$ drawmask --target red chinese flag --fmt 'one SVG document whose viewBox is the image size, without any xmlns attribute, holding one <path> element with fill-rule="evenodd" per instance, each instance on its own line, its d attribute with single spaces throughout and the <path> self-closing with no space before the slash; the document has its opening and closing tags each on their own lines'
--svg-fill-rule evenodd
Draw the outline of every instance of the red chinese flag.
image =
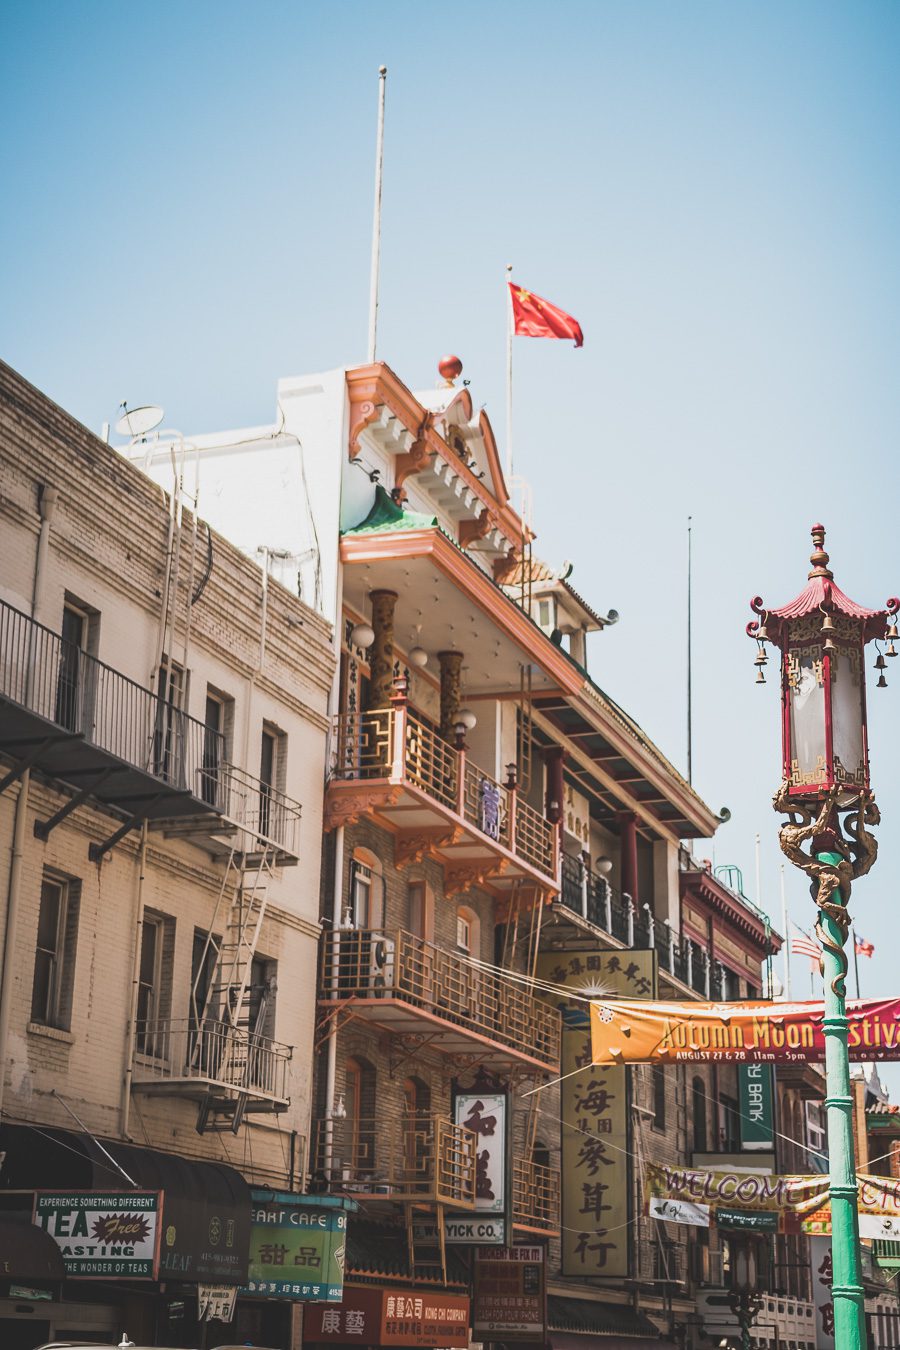
<svg viewBox="0 0 900 1350">
<path fill-rule="evenodd" d="M 512 302 L 514 334 L 522 336 L 573 340 L 576 348 L 583 346 L 583 332 L 577 320 L 551 303 L 515 284 L 510 281 L 509 285 Z"/>
</svg>

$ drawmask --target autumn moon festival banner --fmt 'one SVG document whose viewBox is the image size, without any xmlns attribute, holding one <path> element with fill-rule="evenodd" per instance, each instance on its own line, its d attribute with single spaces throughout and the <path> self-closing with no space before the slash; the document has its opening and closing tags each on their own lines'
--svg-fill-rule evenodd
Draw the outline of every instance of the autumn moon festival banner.
<svg viewBox="0 0 900 1350">
<path fill-rule="evenodd" d="M 607 1002 L 596 1000 L 591 1002 L 591 1039 L 593 1062 L 597 1065 L 614 1065 L 714 1060 L 787 1063 L 825 1060 L 822 1001 L 782 1002 L 699 1003 L 693 1004 L 648 1002 L 619 999 Z M 900 1060 L 900 999 L 847 1000 L 849 1055 L 853 1061 Z"/>
</svg>

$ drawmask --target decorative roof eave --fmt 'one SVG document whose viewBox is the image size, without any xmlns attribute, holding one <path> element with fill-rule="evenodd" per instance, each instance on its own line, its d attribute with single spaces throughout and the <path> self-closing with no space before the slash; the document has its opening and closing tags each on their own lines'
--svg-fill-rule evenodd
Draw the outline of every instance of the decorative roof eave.
<svg viewBox="0 0 900 1350">
<path fill-rule="evenodd" d="M 497 498 L 450 447 L 433 425 L 434 417 L 384 362 L 346 370 L 346 379 L 350 406 L 349 459 L 354 460 L 360 451 L 360 437 L 368 426 L 377 421 L 383 407 L 399 420 L 407 431 L 407 444 L 398 441 L 397 453 L 408 453 L 414 443 L 419 442 L 450 465 L 469 490 L 481 501 L 483 508 L 497 515 L 499 527 L 510 543 L 516 544 L 524 536 L 531 538 L 533 534 L 510 504 L 493 436 L 485 444 L 498 492 Z M 482 436 L 487 420 L 483 411 L 478 421 Z"/>
<path fill-rule="evenodd" d="M 455 544 L 437 527 L 402 530 L 395 533 L 378 531 L 359 535 L 344 534 L 339 542 L 341 563 L 355 564 L 393 559 L 426 557 L 454 584 L 490 615 L 507 636 L 531 655 L 548 675 L 568 694 L 575 694 L 584 682 L 582 673 L 543 632 L 461 548 Z"/>
<path fill-rule="evenodd" d="M 766 948 L 766 926 L 762 920 L 728 892 L 711 873 L 703 869 L 690 869 L 679 872 L 681 894 L 683 898 L 686 893 L 693 892 L 747 936 L 753 939 L 765 954 Z M 783 942 L 782 937 L 770 925 L 768 937 L 774 953 L 779 951 Z"/>
<path fill-rule="evenodd" d="M 885 637 L 888 616 L 900 611 L 900 599 L 893 597 L 888 600 L 884 609 L 876 610 L 867 608 L 850 599 L 836 584 L 829 566 L 829 556 L 824 549 L 825 527 L 816 523 L 811 530 L 814 547 L 810 559 L 812 566 L 806 587 L 791 601 L 781 607 L 766 609 L 761 596 L 751 598 L 751 610 L 761 618 L 762 623 L 751 621 L 747 626 L 747 633 L 753 638 L 764 637 L 783 648 L 785 641 L 784 627 L 788 623 L 821 610 L 823 618 L 827 614 L 838 614 L 860 624 L 860 636 L 865 642 Z"/>
<path fill-rule="evenodd" d="M 655 786 L 661 791 L 665 799 L 678 810 L 685 820 L 691 821 L 697 826 L 700 837 L 712 837 L 721 821 L 654 744 L 628 716 L 589 679 L 583 682 L 580 691 L 579 709 L 588 721 L 595 720 L 599 710 L 604 714 L 601 730 L 606 739 Z"/>
</svg>

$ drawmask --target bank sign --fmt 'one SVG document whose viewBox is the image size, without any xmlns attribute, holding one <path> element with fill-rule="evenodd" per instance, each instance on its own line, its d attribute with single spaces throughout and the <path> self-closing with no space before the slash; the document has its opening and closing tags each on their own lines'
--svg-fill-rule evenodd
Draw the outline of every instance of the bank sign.
<svg viewBox="0 0 900 1350">
<path fill-rule="evenodd" d="M 740 1106 L 740 1127 L 742 1148 L 749 1151 L 771 1151 L 774 1146 L 774 1126 L 772 1072 L 770 1065 L 758 1063 L 738 1064 L 738 1075 Z"/>
<path fill-rule="evenodd" d="M 46 1231 L 59 1247 L 69 1276 L 75 1278 L 98 1278 L 157 1279 L 159 1255 L 161 1192 L 61 1192 L 39 1191 L 35 1196 L 33 1223 Z"/>
<path fill-rule="evenodd" d="M 314 1302 L 337 1303 L 342 1302 L 347 1226 L 347 1215 L 344 1210 L 310 1205 L 286 1194 L 252 1191 L 252 1202 L 249 1276 L 246 1289 L 249 1293 Z"/>
</svg>

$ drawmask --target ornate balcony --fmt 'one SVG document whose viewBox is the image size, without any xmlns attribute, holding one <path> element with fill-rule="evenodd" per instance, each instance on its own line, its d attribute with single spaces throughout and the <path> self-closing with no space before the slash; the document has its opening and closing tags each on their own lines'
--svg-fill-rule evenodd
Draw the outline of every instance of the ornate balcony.
<svg viewBox="0 0 900 1350">
<path fill-rule="evenodd" d="M 351 823 L 364 813 L 376 818 L 395 832 L 395 857 L 398 865 L 428 855 L 444 861 L 449 893 L 485 883 L 501 894 L 522 880 L 537 884 L 547 892 L 557 889 L 557 836 L 554 827 L 520 797 L 516 789 L 499 783 L 469 760 L 466 751 L 453 748 L 415 714 L 400 694 L 390 709 L 342 715 L 335 720 L 333 762 L 326 807 L 326 826 Z"/>
<path fill-rule="evenodd" d="M 447 1205 L 459 1209 L 474 1209 L 477 1135 L 437 1114 L 417 1113 L 403 1117 L 397 1126 L 372 1118 L 323 1119 L 315 1122 L 313 1164 L 314 1180 L 341 1193 L 392 1202 Z"/>
<path fill-rule="evenodd" d="M 352 1016 L 370 1021 L 399 1037 L 427 1037 L 429 1044 L 453 1056 L 477 1055 L 480 1061 L 495 1067 L 513 1062 L 557 1070 L 560 1048 L 560 1013 L 503 975 L 479 969 L 465 959 L 402 930 L 394 931 L 351 930 L 324 934 L 320 1012 L 338 1017 L 352 1002 Z"/>
<path fill-rule="evenodd" d="M 291 1047 L 220 1021 L 207 1020 L 199 1029 L 190 1019 L 140 1019 L 135 1025 L 132 1090 L 204 1101 L 211 1096 L 218 1101 L 244 1099 L 243 1112 L 282 1112 L 289 1104 L 287 1089 L 288 1066 L 292 1055 Z"/>
<path fill-rule="evenodd" d="M 561 1182 L 559 1170 L 521 1158 L 514 1157 L 512 1165 L 513 1199 L 513 1226 L 546 1235 L 557 1235 L 560 1230 L 560 1206 Z"/>
</svg>

